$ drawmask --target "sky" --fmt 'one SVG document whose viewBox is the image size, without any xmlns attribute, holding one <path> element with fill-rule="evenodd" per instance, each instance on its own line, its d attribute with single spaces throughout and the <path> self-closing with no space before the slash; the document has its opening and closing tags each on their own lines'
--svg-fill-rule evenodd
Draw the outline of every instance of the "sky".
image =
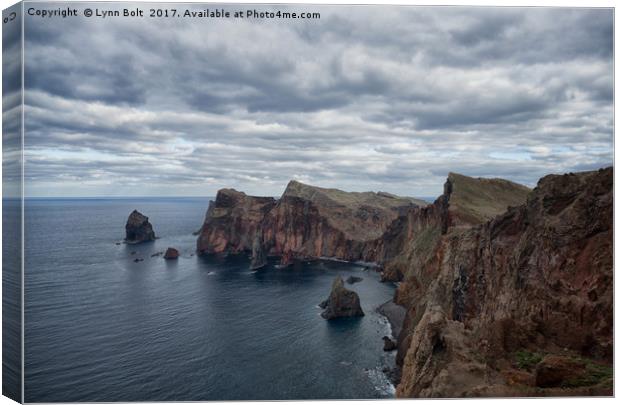
<svg viewBox="0 0 620 405">
<path fill-rule="evenodd" d="M 280 196 L 289 180 L 350 191 L 383 191 L 410 196 L 438 196 L 449 171 L 477 177 L 501 177 L 533 187 L 546 174 L 597 169 L 613 163 L 613 17 L 610 9 L 354 6 L 297 6 L 287 10 L 321 12 L 321 19 L 307 20 L 72 18 L 62 20 L 29 16 L 25 21 L 25 176 L 26 196 L 213 196 L 219 188 L 230 187 L 256 195 Z M 286 7 L 253 7 L 275 11 Z M 88 5 L 74 4 L 80 11 Z"/>
</svg>

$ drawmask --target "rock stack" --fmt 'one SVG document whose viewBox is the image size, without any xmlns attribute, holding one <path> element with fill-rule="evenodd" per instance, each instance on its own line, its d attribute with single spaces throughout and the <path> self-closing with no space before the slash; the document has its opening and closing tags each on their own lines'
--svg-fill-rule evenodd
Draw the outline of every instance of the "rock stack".
<svg viewBox="0 0 620 405">
<path fill-rule="evenodd" d="M 125 243 L 134 244 L 156 240 L 152 225 L 149 223 L 148 218 L 136 210 L 134 210 L 129 216 L 125 228 L 126 232 Z"/>
<path fill-rule="evenodd" d="M 329 298 L 321 303 L 319 306 L 325 310 L 321 314 L 321 316 L 326 319 L 331 319 L 343 317 L 353 317 L 364 316 L 364 313 L 361 308 L 359 296 L 356 292 L 349 290 L 344 287 L 344 280 L 339 276 L 333 281 L 331 292 Z"/>
</svg>

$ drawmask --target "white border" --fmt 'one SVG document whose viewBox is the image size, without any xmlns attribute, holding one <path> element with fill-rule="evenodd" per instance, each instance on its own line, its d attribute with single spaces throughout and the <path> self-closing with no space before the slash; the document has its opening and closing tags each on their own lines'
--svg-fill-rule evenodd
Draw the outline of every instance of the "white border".
<svg viewBox="0 0 620 405">
<path fill-rule="evenodd" d="M 502 6 L 525 7 L 539 6 L 574 7 L 599 7 L 616 8 L 613 0 L 590 0 L 586 2 L 559 0 L 541 0 L 537 1 L 515 0 L 506 1 L 480 0 L 473 1 L 463 0 L 425 0 L 421 1 L 411 0 L 393 0 L 387 1 L 373 0 L 338 0 L 334 1 L 322 0 L 296 0 L 282 1 L 234 0 L 232 1 L 193 1 L 193 3 L 242 3 L 323 4 L 352 4 L 415 5 L 444 6 Z M 502 404 L 508 401 L 512 404 L 530 403 L 534 401 L 545 401 L 545 404 L 581 404 L 584 400 L 596 402 L 598 404 L 616 403 L 614 398 L 547 398 L 525 399 L 484 399 L 466 399 L 468 403 Z M 24 207 L 23 203 L 24 193 L 23 177 L 25 164 L 23 153 L 23 133 L 25 120 L 23 103 L 24 99 L 24 75 L 23 68 L 24 52 L 22 40 L 22 215 L 22 286 L 24 279 L 23 265 L 24 223 Z M 620 248 L 616 243 L 615 235 L 619 228 L 615 220 L 615 213 L 620 208 L 620 204 L 615 198 L 615 188 L 614 191 L 614 258 L 620 254 Z M 24 351 L 24 312 L 24 289 L 22 289 L 22 377 L 23 379 Z M 449 400 L 398 400 L 409 404 L 418 403 L 428 403 L 432 401 L 451 401 Z M 188 1 L 172 0 L 154 0 L 149 3 L 189 3 Z M 4 9 L 16 3 L 16 1 L 6 0 L 0 0 L 0 7 Z M 615 29 L 615 9 L 614 10 L 614 56 L 618 41 L 618 35 Z M 14 404 L 15 402 L 5 397 L 0 397 L 0 405 Z M 370 400 L 362 402 L 368 404 L 384 404 L 386 400 Z M 614 62 L 614 107 L 615 102 L 616 87 L 615 76 L 618 68 Z M 614 304 L 618 288 L 618 279 L 614 277 Z M 231 401 L 221 403 L 232 404 L 254 404 L 260 402 L 241 402 Z M 614 393 L 618 392 L 617 376 L 614 368 Z M 614 162 L 618 161 L 620 153 L 616 148 L 614 143 Z M 614 350 L 614 364 L 618 364 L 618 350 Z M 614 310 L 614 325 L 618 325 L 618 313 Z M 304 403 L 317 404 L 322 401 L 303 401 Z M 290 404 L 297 403 L 292 401 L 279 401 L 279 403 Z M 23 39 L 25 21 L 22 21 L 22 39 Z M 65 2 L 85 2 L 74 0 L 68 0 Z M 616 112 L 614 108 L 614 125 L 616 121 Z M 0 164 L 0 179 L 2 174 L 2 169 Z M 183 404 L 180 402 L 170 402 L 174 404 Z M 614 126 L 614 142 L 615 140 L 615 124 Z M 22 383 L 22 399 L 24 385 Z M 616 267 L 614 260 L 614 275 Z M 158 403 L 144 403 L 146 404 L 162 404 Z M 2 256 L 0 251 L 0 261 Z M 0 345 L 0 355 L 2 350 Z"/>
</svg>

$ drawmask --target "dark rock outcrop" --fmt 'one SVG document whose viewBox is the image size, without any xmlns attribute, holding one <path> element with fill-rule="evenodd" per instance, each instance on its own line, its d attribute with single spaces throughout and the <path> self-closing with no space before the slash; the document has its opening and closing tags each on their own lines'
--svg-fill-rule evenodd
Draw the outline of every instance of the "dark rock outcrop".
<svg viewBox="0 0 620 405">
<path fill-rule="evenodd" d="M 392 331 L 392 335 L 394 338 L 398 338 L 401 332 L 401 331 L 406 313 L 406 309 L 392 301 L 388 301 L 377 308 L 377 312 L 382 315 L 386 317 L 391 327 Z"/>
<path fill-rule="evenodd" d="M 155 240 L 156 238 L 151 224 L 149 223 L 148 218 L 136 210 L 134 210 L 129 216 L 125 227 L 126 233 L 125 242 L 131 244 L 146 242 Z"/>
<path fill-rule="evenodd" d="M 383 350 L 386 351 L 392 351 L 397 349 L 397 343 L 389 337 L 388 336 L 384 336 L 383 338 L 384 344 Z"/>
<path fill-rule="evenodd" d="M 179 251 L 177 249 L 170 247 L 168 247 L 163 257 L 164 259 L 169 260 L 173 260 L 178 259 L 179 255 Z"/>
<path fill-rule="evenodd" d="M 363 281 L 363 278 L 355 276 L 349 276 L 346 281 L 349 284 L 354 284 Z"/>
<path fill-rule="evenodd" d="M 399 384 L 401 377 L 401 371 L 400 367 L 383 367 L 382 371 L 389 380 L 395 387 Z"/>
<path fill-rule="evenodd" d="M 584 363 L 568 357 L 555 355 L 548 355 L 536 366 L 535 373 L 535 382 L 538 387 L 546 388 L 553 387 L 559 387 L 564 385 L 568 385 L 575 380 L 583 377 L 586 372 L 586 366 Z"/>
<path fill-rule="evenodd" d="M 320 306 L 325 309 L 321 314 L 322 317 L 326 319 L 331 319 L 343 317 L 353 317 L 364 316 L 364 313 L 361 307 L 359 297 L 357 293 L 345 288 L 342 278 L 339 276 L 333 281 L 331 292 L 329 298 L 321 303 Z"/>
</svg>

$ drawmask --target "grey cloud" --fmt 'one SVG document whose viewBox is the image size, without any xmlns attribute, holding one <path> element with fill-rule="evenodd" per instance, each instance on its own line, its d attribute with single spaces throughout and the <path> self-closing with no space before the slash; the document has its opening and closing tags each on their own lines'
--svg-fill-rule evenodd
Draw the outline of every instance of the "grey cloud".
<svg viewBox="0 0 620 405">
<path fill-rule="evenodd" d="M 325 186 L 360 191 L 370 189 L 412 195 L 438 195 L 448 171 L 487 177 L 503 177 L 532 186 L 546 173 L 601 167 L 612 162 L 613 107 L 612 12 L 602 9 L 506 8 L 353 7 L 312 6 L 323 15 L 319 21 L 244 21 L 144 20 L 139 23 L 116 20 L 72 19 L 62 26 L 41 18 L 28 20 L 26 34 L 27 174 L 31 194 L 167 194 L 213 195 L 219 187 L 233 187 L 257 194 L 279 195 L 291 177 Z"/>
</svg>

